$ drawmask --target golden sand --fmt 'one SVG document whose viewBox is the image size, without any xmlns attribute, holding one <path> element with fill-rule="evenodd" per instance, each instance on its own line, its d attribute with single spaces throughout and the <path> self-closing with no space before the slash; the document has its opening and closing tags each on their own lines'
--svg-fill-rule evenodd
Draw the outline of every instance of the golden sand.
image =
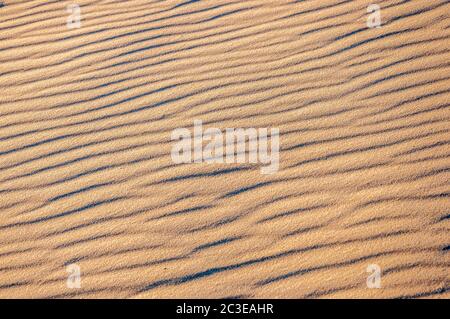
<svg viewBox="0 0 450 319">
<path fill-rule="evenodd" d="M 126 1 L 76 0 L 81 9 L 81 28 L 67 27 L 69 1 L 4 0 L 0 12 L 0 298 L 225 298 L 334 298 L 449 297 L 450 129 L 450 51 L 450 5 L 447 0 L 407 1 L 394 0 L 374 1 L 208 0 Z M 280 168 L 275 174 L 261 174 L 259 166 L 251 163 L 175 164 L 171 158 L 171 131 L 188 126 L 200 118 L 206 128 L 280 128 Z M 369 4 L 381 5 L 382 27 L 367 28 Z M 370 264 L 381 268 L 381 289 L 370 289 L 366 283 Z M 68 287 L 68 269 L 72 264 L 80 268 L 81 288 Z"/>
</svg>

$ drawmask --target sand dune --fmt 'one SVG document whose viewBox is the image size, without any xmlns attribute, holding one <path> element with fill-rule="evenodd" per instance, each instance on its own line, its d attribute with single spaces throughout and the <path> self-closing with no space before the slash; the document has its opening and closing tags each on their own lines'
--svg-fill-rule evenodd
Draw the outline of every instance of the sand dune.
<svg viewBox="0 0 450 319">
<path fill-rule="evenodd" d="M 323 1 L 260 0 L 74 1 L 3 0 L 0 15 L 0 298 L 281 298 L 449 298 L 449 293 L 450 93 L 450 5 L 447 0 Z M 259 163 L 173 163 L 171 134 L 176 128 L 192 128 L 195 120 L 202 120 L 204 128 L 279 128 L 279 170 L 273 174 L 261 174 Z M 377 29 L 367 27 L 368 5 L 379 3 L 383 25 Z M 380 266 L 381 289 L 370 289 L 366 284 L 369 265 Z M 69 27 L 67 6 L 76 3 L 80 6 L 81 28 Z M 80 268 L 81 288 L 67 287 L 71 264 Z"/>
</svg>

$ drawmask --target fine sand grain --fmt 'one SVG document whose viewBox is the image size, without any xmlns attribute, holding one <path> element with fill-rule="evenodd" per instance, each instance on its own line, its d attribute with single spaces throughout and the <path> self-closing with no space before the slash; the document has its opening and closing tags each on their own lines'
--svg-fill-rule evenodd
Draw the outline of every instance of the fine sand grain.
<svg viewBox="0 0 450 319">
<path fill-rule="evenodd" d="M 346 0 L 212 0 L 122 1 L 82 0 L 70 1 L 4 0 L 0 10 L 0 298 L 42 298 L 340 298 L 385 298 L 400 297 L 449 298 L 450 192 L 450 3 L 445 0 Z M 179 127 L 192 128 L 194 120 L 201 119 L 205 128 L 280 128 L 280 159 L 278 173 L 262 175 L 259 164 L 175 164 L 171 157 L 171 132 Z M 378 28 L 367 28 L 367 8 L 372 2 L 381 5 L 382 26 Z M 67 28 L 67 5 L 75 3 L 81 7 L 81 28 Z M 370 264 L 381 268 L 381 289 L 369 289 L 366 283 Z M 81 268 L 81 288 L 67 288 L 68 269 L 74 264 Z"/>
</svg>

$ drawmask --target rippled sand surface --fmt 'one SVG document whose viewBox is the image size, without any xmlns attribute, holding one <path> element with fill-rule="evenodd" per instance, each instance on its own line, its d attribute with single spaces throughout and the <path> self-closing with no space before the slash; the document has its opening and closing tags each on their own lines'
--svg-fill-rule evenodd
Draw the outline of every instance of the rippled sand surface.
<svg viewBox="0 0 450 319">
<path fill-rule="evenodd" d="M 67 27 L 69 1 L 5 0 L 0 8 L 0 298 L 227 298 L 383 298 L 402 297 L 449 298 L 450 131 L 450 4 L 446 0 L 408 1 L 348 1 L 222 0 L 112 1 L 76 0 L 81 10 L 81 28 Z M 171 158 L 171 132 L 178 127 L 191 128 L 195 119 L 202 119 L 204 127 L 226 128 L 275 127 L 280 129 L 280 168 L 275 174 L 264 175 L 257 164 L 175 164 Z M 381 5 L 382 27 L 367 28 L 367 8 L 372 2 Z M 366 284 L 370 264 L 381 269 L 381 289 L 369 289 Z M 68 269 L 75 264 L 80 269 L 81 288 L 67 288 Z"/>
</svg>

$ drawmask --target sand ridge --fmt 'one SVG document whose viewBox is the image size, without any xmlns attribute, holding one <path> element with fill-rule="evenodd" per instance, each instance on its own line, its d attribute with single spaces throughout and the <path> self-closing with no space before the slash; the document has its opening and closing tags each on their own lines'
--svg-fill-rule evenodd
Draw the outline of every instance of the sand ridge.
<svg viewBox="0 0 450 319">
<path fill-rule="evenodd" d="M 446 0 L 412 1 L 365 1 L 210 0 L 124 1 L 77 0 L 81 13 L 81 28 L 67 28 L 68 7 L 73 1 L 3 0 L 0 20 L 0 298 L 226 298 L 358 298 L 449 298 L 449 173 L 450 5 Z M 278 172 L 266 176 L 255 163 L 173 163 L 171 132 L 182 127 L 191 128 L 195 120 L 201 120 L 205 128 L 279 128 L 280 159 Z M 381 6 L 382 27 L 367 28 L 367 7 L 374 2 Z M 367 288 L 368 266 L 380 266 L 382 289 Z M 81 289 L 67 287 L 69 265 L 77 265 L 81 272 Z"/>
</svg>

